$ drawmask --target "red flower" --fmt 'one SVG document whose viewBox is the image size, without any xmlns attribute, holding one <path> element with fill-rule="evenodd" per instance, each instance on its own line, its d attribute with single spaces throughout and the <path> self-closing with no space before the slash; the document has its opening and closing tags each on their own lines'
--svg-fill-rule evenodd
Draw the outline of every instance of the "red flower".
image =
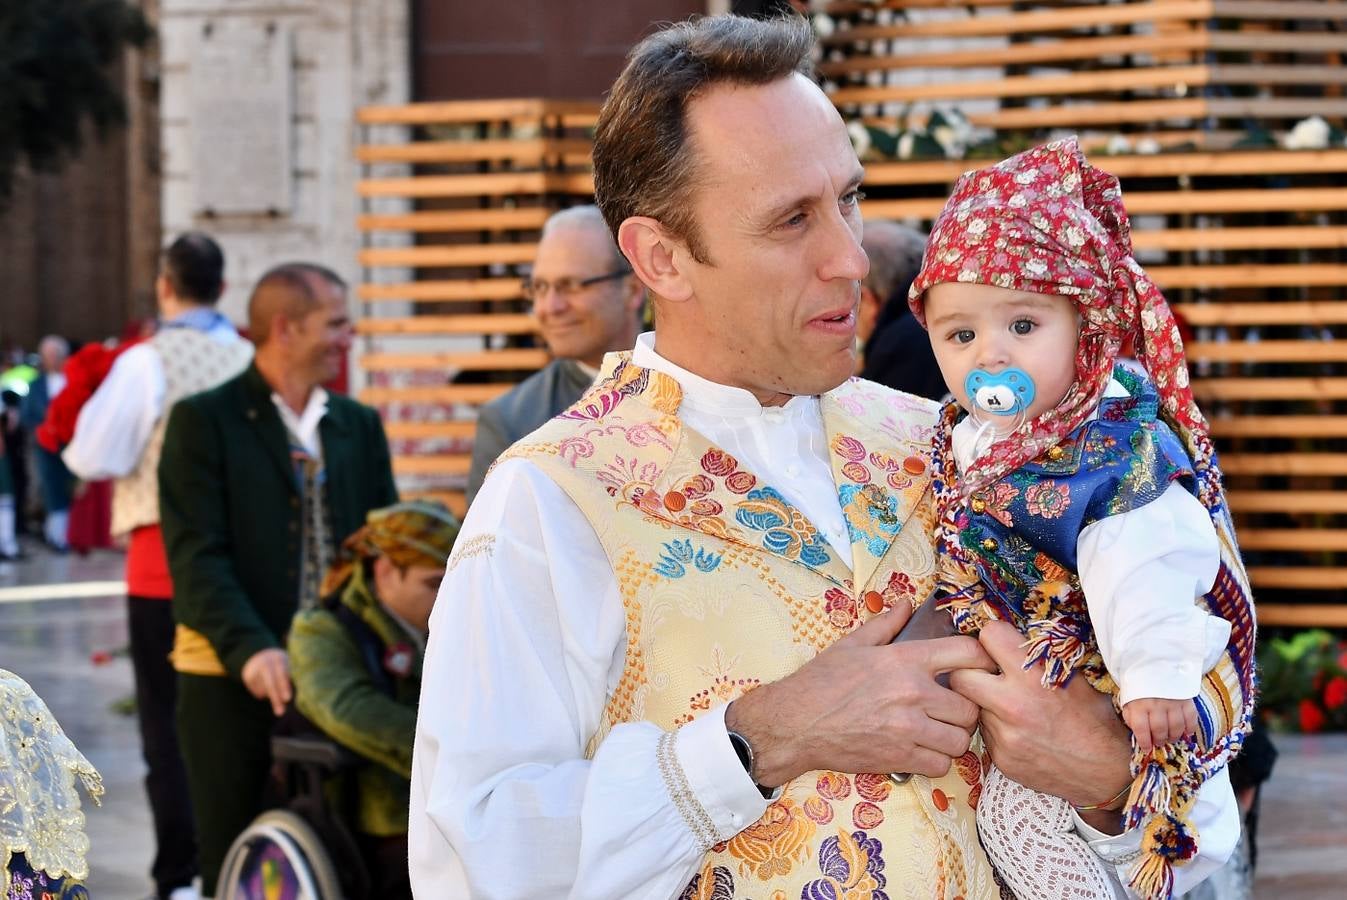
<svg viewBox="0 0 1347 900">
<path fill-rule="evenodd" d="M 1347 703 L 1347 677 L 1339 675 L 1329 680 L 1323 692 L 1323 699 L 1324 707 L 1328 710 L 1338 709 Z"/>
<path fill-rule="evenodd" d="M 1305 733 L 1313 733 L 1321 731 L 1326 723 L 1326 716 L 1312 700 L 1302 699 L 1299 705 L 1299 719 L 1301 731 Z"/>
<path fill-rule="evenodd" d="M 703 469 L 712 475 L 719 477 L 724 477 L 729 475 L 737 469 L 737 460 L 732 456 L 718 449 L 711 449 L 706 452 L 700 461 Z"/>
</svg>

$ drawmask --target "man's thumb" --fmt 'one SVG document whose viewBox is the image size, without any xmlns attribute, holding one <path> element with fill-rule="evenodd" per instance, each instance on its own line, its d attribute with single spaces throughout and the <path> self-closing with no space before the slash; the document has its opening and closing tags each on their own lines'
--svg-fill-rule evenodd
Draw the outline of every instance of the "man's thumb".
<svg viewBox="0 0 1347 900">
<path fill-rule="evenodd" d="M 842 640 L 868 646 L 880 646 L 890 643 L 907 623 L 913 613 L 911 607 L 906 604 L 898 604 L 894 608 L 874 616 Z"/>
</svg>

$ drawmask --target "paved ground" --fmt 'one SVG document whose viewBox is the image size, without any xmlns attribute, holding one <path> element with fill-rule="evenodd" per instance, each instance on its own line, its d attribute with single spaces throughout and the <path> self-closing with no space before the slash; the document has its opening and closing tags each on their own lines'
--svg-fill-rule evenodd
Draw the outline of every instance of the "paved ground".
<svg viewBox="0 0 1347 900">
<path fill-rule="evenodd" d="M 120 579 L 121 555 L 105 551 L 89 557 L 56 557 L 30 547 L 31 559 L 17 564 L 0 563 L 0 665 L 26 678 L 46 701 L 74 741 L 103 774 L 108 792 L 102 807 L 87 809 L 91 854 L 90 894 L 97 900 L 139 900 L 151 892 L 148 870 L 153 848 L 150 820 L 141 783 L 143 771 L 134 719 L 111 710 L 115 702 L 131 696 L 131 667 L 123 656 L 95 666 L 92 654 L 120 649 L 127 642 L 123 598 L 106 595 L 69 599 L 77 584 Z M 1321 737 L 1276 736 L 1281 758 L 1265 793 L 1256 897 L 1262 900 L 1324 900 L 1345 895 L 1347 882 L 1347 734 Z M 54 599 L 15 599 L 12 588 L 23 585 L 54 585 Z"/>
</svg>

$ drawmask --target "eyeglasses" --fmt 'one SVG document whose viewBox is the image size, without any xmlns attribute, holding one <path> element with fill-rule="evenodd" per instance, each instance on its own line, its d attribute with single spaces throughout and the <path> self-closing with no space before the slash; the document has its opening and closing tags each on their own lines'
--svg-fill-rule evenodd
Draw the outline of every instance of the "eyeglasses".
<svg viewBox="0 0 1347 900">
<path fill-rule="evenodd" d="M 571 296 L 595 284 L 625 277 L 633 273 L 629 270 L 622 270 L 582 279 L 562 278 L 551 282 L 541 279 L 525 279 L 522 284 L 522 292 L 527 299 L 535 300 L 546 295 L 551 289 L 563 296 Z"/>
</svg>

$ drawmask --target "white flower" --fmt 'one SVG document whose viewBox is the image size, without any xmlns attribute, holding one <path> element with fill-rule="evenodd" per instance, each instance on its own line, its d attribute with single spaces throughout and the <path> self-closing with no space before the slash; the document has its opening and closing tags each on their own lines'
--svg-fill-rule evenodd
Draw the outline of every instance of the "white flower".
<svg viewBox="0 0 1347 900">
<path fill-rule="evenodd" d="M 872 141 L 868 130 L 860 120 L 854 120 L 847 124 L 847 131 L 854 149 L 857 156 L 863 158 L 872 145 Z"/>
<path fill-rule="evenodd" d="M 1144 155 L 1151 155 L 1158 154 L 1161 149 L 1159 142 L 1155 139 L 1150 137 L 1146 137 L 1139 140 L 1136 145 L 1136 153 Z"/>
<path fill-rule="evenodd" d="M 968 233 L 973 236 L 977 236 L 983 234 L 987 229 L 987 224 L 985 220 L 978 218 L 969 220 L 967 227 Z"/>
<path fill-rule="evenodd" d="M 914 133 L 910 131 L 904 131 L 899 137 L 897 143 L 897 155 L 899 159 L 910 159 L 912 155 L 914 147 L 915 137 Z"/>
<path fill-rule="evenodd" d="M 1125 135 L 1115 134 L 1109 138 L 1105 148 L 1105 153 L 1112 155 L 1124 154 L 1132 152 L 1132 143 Z"/>
<path fill-rule="evenodd" d="M 1034 259 L 1025 262 L 1024 267 L 1026 272 L 1035 277 L 1041 278 L 1047 275 L 1048 271 L 1047 266 L 1042 260 Z"/>
<path fill-rule="evenodd" d="M 1284 147 L 1289 150 L 1312 149 L 1325 149 L 1328 145 L 1330 134 L 1330 128 L 1328 124 L 1322 117 L 1314 116 L 1297 123 L 1286 136 L 1284 140 Z"/>
</svg>

